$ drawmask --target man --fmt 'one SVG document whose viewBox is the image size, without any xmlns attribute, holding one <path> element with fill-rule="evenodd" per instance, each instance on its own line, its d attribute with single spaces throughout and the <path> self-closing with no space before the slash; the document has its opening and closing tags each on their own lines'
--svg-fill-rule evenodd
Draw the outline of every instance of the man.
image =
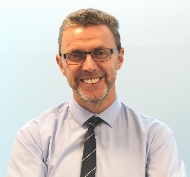
<svg viewBox="0 0 190 177">
<path fill-rule="evenodd" d="M 184 165 L 179 154 L 172 132 L 165 124 L 136 112 L 119 101 L 117 96 L 115 83 L 117 70 L 121 69 L 124 58 L 124 50 L 121 46 L 120 37 L 118 30 L 119 26 L 118 21 L 112 16 L 104 12 L 94 9 L 82 9 L 71 14 L 65 19 L 60 29 L 59 40 L 59 54 L 55 57 L 61 71 L 66 78 L 73 92 L 73 98 L 71 102 L 65 102 L 47 111 L 31 121 L 19 130 L 16 139 L 11 156 L 7 177 L 89 177 L 185 177 L 185 172 Z M 100 124 L 95 125 L 94 120 Z M 87 152 L 90 148 L 95 148 Z"/>
</svg>

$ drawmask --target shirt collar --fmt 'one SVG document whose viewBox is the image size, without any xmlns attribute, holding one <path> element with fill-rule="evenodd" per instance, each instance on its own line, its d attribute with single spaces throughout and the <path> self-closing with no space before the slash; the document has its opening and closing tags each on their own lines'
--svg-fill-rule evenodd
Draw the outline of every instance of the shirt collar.
<svg viewBox="0 0 190 177">
<path fill-rule="evenodd" d="M 96 115 L 102 119 L 106 122 L 112 127 L 113 127 L 115 123 L 118 118 L 121 108 L 121 104 L 118 98 L 116 97 L 115 101 L 105 110 L 99 114 L 95 114 L 89 111 L 82 107 L 73 99 L 71 101 L 69 105 L 69 109 L 70 109 L 72 115 L 76 121 L 80 126 L 84 126 L 83 125 L 88 119 L 94 115 Z"/>
</svg>

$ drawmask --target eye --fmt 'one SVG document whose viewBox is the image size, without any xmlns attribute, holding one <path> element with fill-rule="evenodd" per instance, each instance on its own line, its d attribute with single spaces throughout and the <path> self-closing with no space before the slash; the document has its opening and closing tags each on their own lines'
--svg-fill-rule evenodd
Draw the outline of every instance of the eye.
<svg viewBox="0 0 190 177">
<path fill-rule="evenodd" d="M 94 51 L 94 56 L 97 57 L 103 58 L 108 56 L 109 54 L 106 49 L 98 49 Z"/>
<path fill-rule="evenodd" d="M 77 60 L 84 59 L 84 53 L 77 51 L 79 52 L 74 52 L 70 53 L 69 58 L 71 60 Z"/>
</svg>

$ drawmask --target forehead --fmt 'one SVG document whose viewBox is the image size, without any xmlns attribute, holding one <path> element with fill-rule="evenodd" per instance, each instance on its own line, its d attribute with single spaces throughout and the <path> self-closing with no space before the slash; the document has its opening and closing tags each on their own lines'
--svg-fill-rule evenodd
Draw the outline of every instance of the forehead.
<svg viewBox="0 0 190 177">
<path fill-rule="evenodd" d="M 108 27 L 104 25 L 95 25 L 97 26 L 79 27 L 69 28 L 64 31 L 63 32 L 61 49 L 63 53 L 63 51 L 67 51 L 67 52 L 73 49 L 90 50 L 96 47 L 104 47 L 111 48 L 116 47 L 115 41 L 113 35 Z"/>
</svg>

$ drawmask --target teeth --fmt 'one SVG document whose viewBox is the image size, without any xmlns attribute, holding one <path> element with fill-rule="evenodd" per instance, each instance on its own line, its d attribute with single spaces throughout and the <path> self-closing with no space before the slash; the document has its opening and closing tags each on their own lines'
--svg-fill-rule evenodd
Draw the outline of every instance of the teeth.
<svg viewBox="0 0 190 177">
<path fill-rule="evenodd" d="M 88 84 L 93 84 L 98 82 L 99 80 L 99 78 L 94 78 L 96 79 L 84 79 L 84 82 Z"/>
</svg>

